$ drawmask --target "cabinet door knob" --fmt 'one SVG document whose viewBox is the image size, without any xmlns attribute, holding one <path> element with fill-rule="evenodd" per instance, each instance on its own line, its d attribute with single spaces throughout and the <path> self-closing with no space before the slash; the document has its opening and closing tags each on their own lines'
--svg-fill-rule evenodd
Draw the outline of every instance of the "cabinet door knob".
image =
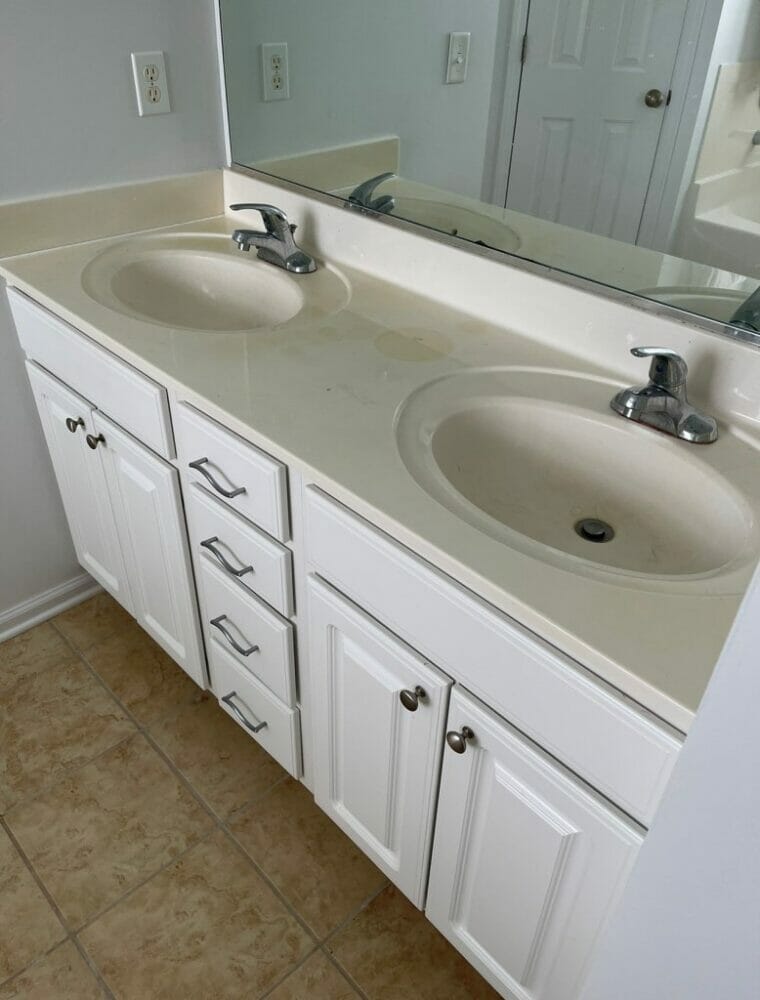
<svg viewBox="0 0 760 1000">
<path fill-rule="evenodd" d="M 101 443 L 105 444 L 105 436 L 101 433 L 96 436 L 91 434 L 86 435 L 86 441 L 88 446 L 93 450 L 97 449 L 98 445 Z"/>
<path fill-rule="evenodd" d="M 426 698 L 426 691 L 419 685 L 413 690 L 405 689 L 400 692 L 400 700 L 405 709 L 411 712 L 417 711 L 420 701 Z"/>
<path fill-rule="evenodd" d="M 82 417 L 75 418 L 69 417 L 65 419 L 65 424 L 68 430 L 72 433 L 76 433 L 79 427 L 84 427 L 84 421 Z"/>
<path fill-rule="evenodd" d="M 461 731 L 449 731 L 446 735 L 446 740 L 449 747 L 455 752 L 459 754 L 464 754 L 467 748 L 467 741 L 474 739 L 474 733 L 472 729 L 467 726 L 463 726 Z"/>
</svg>

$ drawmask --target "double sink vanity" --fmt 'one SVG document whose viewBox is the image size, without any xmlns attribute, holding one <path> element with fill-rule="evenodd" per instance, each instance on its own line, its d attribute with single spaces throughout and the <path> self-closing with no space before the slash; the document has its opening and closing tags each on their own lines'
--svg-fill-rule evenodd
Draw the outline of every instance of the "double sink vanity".
<svg viewBox="0 0 760 1000">
<path fill-rule="evenodd" d="M 232 171 L 224 172 L 225 204 L 281 201 L 306 233 L 294 273 L 242 250 L 246 234 L 262 228 L 252 209 L 8 258 L 0 266 L 79 560 L 201 687 L 293 776 L 304 780 L 326 812 L 506 998 L 568 1000 L 579 995 L 589 963 L 645 836 L 759 554 L 760 435 L 749 394 L 722 392 L 757 366 L 752 348 L 485 260 Z M 682 405 L 670 435 L 645 426 L 663 391 Z M 634 384 L 641 387 L 622 416 L 609 403 Z M 717 441 L 694 444 L 704 427 L 717 417 Z M 649 384 L 649 358 L 629 354 L 641 345 L 657 347 Z M 489 293 L 489 268 L 500 273 L 503 292 Z M 687 384 L 700 409 L 685 412 Z M 676 355 L 685 356 L 694 370 L 688 381 Z"/>
</svg>

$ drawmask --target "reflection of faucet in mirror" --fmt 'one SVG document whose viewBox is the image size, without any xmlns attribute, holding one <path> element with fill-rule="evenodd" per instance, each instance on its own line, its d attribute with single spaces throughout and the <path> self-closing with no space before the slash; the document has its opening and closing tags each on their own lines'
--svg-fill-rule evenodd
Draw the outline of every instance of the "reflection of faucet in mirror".
<svg viewBox="0 0 760 1000">
<path fill-rule="evenodd" d="M 731 325 L 740 327 L 756 333 L 760 333 L 760 286 L 758 286 L 750 295 L 736 310 L 729 321 Z"/>
<path fill-rule="evenodd" d="M 717 423 L 713 417 L 700 412 L 687 401 L 686 382 L 688 371 L 686 363 L 677 353 L 667 348 L 642 347 L 632 349 L 631 353 L 637 357 L 652 357 L 649 375 L 649 385 L 624 389 L 617 393 L 610 403 L 613 410 L 626 418 L 652 427 L 671 435 L 693 443 L 711 443 L 718 439 Z"/>
<path fill-rule="evenodd" d="M 347 198 L 350 205 L 382 214 L 390 214 L 395 207 L 395 199 L 389 195 L 385 195 L 375 198 L 373 196 L 376 189 L 381 184 L 388 180 L 396 179 L 397 175 L 392 172 L 386 172 L 369 179 L 358 185 Z"/>
<path fill-rule="evenodd" d="M 298 247 L 293 235 L 297 226 L 290 224 L 284 211 L 271 205 L 242 203 L 230 205 L 231 211 L 254 210 L 260 213 L 265 227 L 265 232 L 240 229 L 233 232 L 232 239 L 240 249 L 247 252 L 252 246 L 257 248 L 260 259 L 296 274 L 313 273 L 316 269 L 316 264 L 313 258 Z"/>
</svg>

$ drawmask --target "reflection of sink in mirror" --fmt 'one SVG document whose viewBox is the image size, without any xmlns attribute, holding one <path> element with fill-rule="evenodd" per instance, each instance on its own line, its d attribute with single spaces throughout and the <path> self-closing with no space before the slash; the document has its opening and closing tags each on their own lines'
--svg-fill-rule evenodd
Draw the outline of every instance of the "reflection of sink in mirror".
<svg viewBox="0 0 760 1000">
<path fill-rule="evenodd" d="M 727 323 L 747 299 L 747 294 L 733 289 L 714 289 L 685 286 L 664 286 L 637 290 L 637 294 L 686 311 L 722 322 Z"/>
<path fill-rule="evenodd" d="M 456 204 L 411 197 L 399 196 L 395 199 L 395 206 L 390 214 L 427 226 L 433 229 L 506 252 L 516 252 L 521 244 L 520 238 L 516 232 L 507 225 L 485 215 Z"/>
<path fill-rule="evenodd" d="M 723 573 L 758 556 L 758 525 L 754 510 L 760 507 L 760 454 L 727 429 L 711 448 L 691 445 L 624 421 L 610 410 L 610 400 L 618 387 L 610 381 L 551 371 L 488 369 L 446 377 L 421 387 L 403 404 L 396 421 L 397 445 L 407 469 L 426 491 L 448 509 L 494 539 L 534 557 L 585 575 L 614 575 L 622 585 L 647 586 L 655 579 L 674 586 Z M 577 526 L 596 521 L 612 529 L 609 541 L 592 540 Z"/>
<path fill-rule="evenodd" d="M 82 274 L 82 285 L 91 298 L 113 310 L 133 318 L 176 328 L 212 331 L 240 331 L 278 326 L 302 314 L 308 308 L 310 317 L 337 311 L 348 302 L 348 290 L 344 280 L 331 269 L 322 266 L 315 274 L 293 276 L 252 256 L 244 255 L 234 246 L 229 236 L 218 234 L 179 234 L 131 238 L 113 245 L 93 259 Z"/>
</svg>

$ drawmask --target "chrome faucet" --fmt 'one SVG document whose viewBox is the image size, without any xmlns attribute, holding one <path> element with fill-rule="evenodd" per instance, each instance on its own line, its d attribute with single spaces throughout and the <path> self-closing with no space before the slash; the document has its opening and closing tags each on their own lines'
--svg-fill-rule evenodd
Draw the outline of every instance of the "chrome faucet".
<svg viewBox="0 0 760 1000">
<path fill-rule="evenodd" d="M 296 274 L 313 273 L 317 268 L 315 260 L 297 246 L 294 239 L 295 225 L 290 223 L 284 211 L 271 205 L 241 203 L 230 205 L 232 211 L 254 210 L 260 213 L 264 222 L 265 231 L 238 229 L 233 232 L 232 239 L 242 251 L 250 251 L 251 247 L 257 247 L 259 259 Z"/>
<path fill-rule="evenodd" d="M 675 352 L 666 348 L 638 347 L 630 351 L 635 357 L 652 357 L 649 375 L 650 382 L 646 386 L 627 388 L 617 393 L 611 401 L 612 409 L 624 417 L 652 427 L 671 435 L 693 443 L 712 443 L 718 438 L 717 423 L 713 417 L 700 412 L 688 402 L 686 388 L 688 369 L 685 361 Z"/>
<path fill-rule="evenodd" d="M 368 210 L 382 214 L 390 214 L 395 207 L 395 199 L 389 195 L 385 195 L 375 198 L 373 197 L 376 188 L 387 180 L 396 179 L 397 175 L 392 172 L 386 172 L 369 179 L 358 185 L 348 197 L 348 203 L 355 207 Z"/>
<path fill-rule="evenodd" d="M 756 333 L 760 332 L 760 287 L 759 285 L 736 310 L 730 319 L 728 324 Z"/>
</svg>

